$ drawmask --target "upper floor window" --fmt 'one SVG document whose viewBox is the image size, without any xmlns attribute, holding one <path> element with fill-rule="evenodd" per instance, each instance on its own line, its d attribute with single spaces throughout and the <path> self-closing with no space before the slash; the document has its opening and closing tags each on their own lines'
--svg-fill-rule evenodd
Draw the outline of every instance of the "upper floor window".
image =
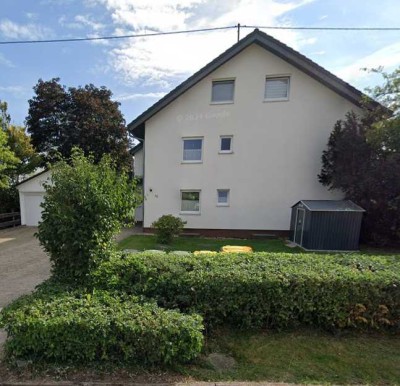
<svg viewBox="0 0 400 386">
<path fill-rule="evenodd" d="M 267 77 L 265 84 L 265 93 L 264 97 L 266 101 L 283 101 L 289 99 L 289 76 L 283 76 L 281 77 Z"/>
<path fill-rule="evenodd" d="M 202 160 L 202 149 L 203 139 L 201 138 L 183 138 L 183 162 L 201 162 Z"/>
<path fill-rule="evenodd" d="M 220 147 L 219 152 L 222 153 L 232 153 L 232 136 L 220 136 Z"/>
<path fill-rule="evenodd" d="M 233 79 L 230 79 L 226 80 L 216 80 L 212 82 L 212 95 L 211 102 L 214 103 L 232 103 L 234 100 L 234 81 Z"/>
</svg>

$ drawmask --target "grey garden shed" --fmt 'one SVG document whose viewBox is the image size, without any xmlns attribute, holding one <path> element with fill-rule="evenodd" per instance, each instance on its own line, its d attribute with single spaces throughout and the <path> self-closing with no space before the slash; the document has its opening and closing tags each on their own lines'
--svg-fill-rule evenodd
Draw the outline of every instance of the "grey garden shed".
<svg viewBox="0 0 400 386">
<path fill-rule="evenodd" d="M 307 250 L 357 250 L 359 247 L 359 240 L 362 217 L 365 210 L 349 200 L 301 200 L 292 206 L 292 210 L 290 232 L 290 237 L 291 241 Z"/>
</svg>

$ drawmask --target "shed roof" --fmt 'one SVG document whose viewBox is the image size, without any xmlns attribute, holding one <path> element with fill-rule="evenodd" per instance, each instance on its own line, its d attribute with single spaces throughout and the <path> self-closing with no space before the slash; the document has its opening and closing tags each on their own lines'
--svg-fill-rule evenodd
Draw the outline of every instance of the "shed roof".
<svg viewBox="0 0 400 386">
<path fill-rule="evenodd" d="M 351 201 L 349 200 L 301 200 L 291 207 L 293 207 L 301 203 L 310 211 L 326 211 L 347 212 L 365 212 L 365 210 Z"/>
<path fill-rule="evenodd" d="M 144 139 L 144 125 L 146 121 L 204 78 L 249 46 L 254 43 L 260 46 L 291 64 L 343 97 L 359 107 L 366 96 L 357 89 L 328 71 L 303 55 L 271 36 L 255 28 L 255 30 L 235 44 L 186 80 L 141 114 L 128 125 L 128 130 L 134 134 L 137 138 Z M 381 106 L 376 102 L 372 100 L 370 102 L 371 107 Z"/>
</svg>

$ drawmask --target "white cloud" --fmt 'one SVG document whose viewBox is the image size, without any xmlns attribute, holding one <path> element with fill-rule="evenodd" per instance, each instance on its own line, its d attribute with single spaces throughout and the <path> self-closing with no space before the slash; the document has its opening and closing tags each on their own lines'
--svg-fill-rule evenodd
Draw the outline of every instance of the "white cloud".
<svg viewBox="0 0 400 386">
<path fill-rule="evenodd" d="M 383 65 L 386 71 L 390 71 L 400 64 L 400 42 L 395 43 L 382 48 L 366 56 L 359 59 L 352 64 L 348 66 L 334 70 L 335 74 L 347 81 L 353 83 L 360 83 L 367 80 L 373 76 L 366 71 L 363 71 L 362 68 L 376 68 Z"/>
<path fill-rule="evenodd" d="M 216 2 L 212 0 L 161 0 L 150 2 L 146 0 L 96 0 L 106 7 L 111 14 L 116 34 L 125 33 L 140 33 L 202 28 L 213 26 L 233 26 L 239 22 L 243 25 L 268 26 L 281 24 L 290 25 L 290 21 L 284 19 L 287 13 L 315 0 L 289 0 L 284 2 L 276 0 L 237 0 Z M 157 85 L 167 89 L 200 68 L 236 42 L 236 29 L 224 31 L 143 38 L 135 38 L 123 41 L 114 49 L 110 51 L 110 63 L 125 82 L 137 85 Z M 303 39 L 299 31 L 278 30 L 269 32 L 275 37 L 289 45 L 296 48 L 315 43 L 315 38 Z M 252 31 L 250 29 L 242 29 L 241 38 Z"/>
<path fill-rule="evenodd" d="M 28 91 L 28 89 L 24 87 L 20 86 L 0 86 L 0 91 L 7 94 L 10 94 L 17 97 L 24 97 L 27 95 Z"/>
<path fill-rule="evenodd" d="M 5 66 L 10 68 L 14 68 L 16 66 L 13 63 L 2 54 L 0 52 L 0 65 Z"/>
<path fill-rule="evenodd" d="M 68 20 L 66 16 L 62 15 L 58 20 L 59 24 L 63 26 L 64 27 L 72 29 L 83 29 L 86 27 L 88 27 L 95 32 L 97 32 L 105 28 L 104 24 L 93 20 L 90 16 L 86 15 L 82 15 L 78 14 L 72 20 Z"/>
<path fill-rule="evenodd" d="M 135 100 L 140 99 L 159 99 L 166 95 L 166 93 L 164 92 L 149 92 L 147 93 L 143 93 L 123 94 L 118 96 L 117 95 L 115 99 L 119 101 Z"/>
<path fill-rule="evenodd" d="M 32 40 L 37 39 L 48 38 L 51 33 L 51 29 L 35 24 L 31 23 L 27 24 L 19 24 L 12 21 L 8 19 L 2 19 L 0 22 L 0 34 L 6 38 L 15 39 L 27 39 Z"/>
</svg>

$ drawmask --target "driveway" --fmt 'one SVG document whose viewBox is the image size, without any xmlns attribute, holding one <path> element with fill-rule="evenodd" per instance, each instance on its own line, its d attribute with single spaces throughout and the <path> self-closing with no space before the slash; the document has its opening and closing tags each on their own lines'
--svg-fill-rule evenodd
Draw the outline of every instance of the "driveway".
<svg viewBox="0 0 400 386">
<path fill-rule="evenodd" d="M 0 231 L 0 309 L 15 299 L 24 294 L 31 292 L 36 286 L 49 277 L 50 273 L 50 264 L 48 258 L 41 248 L 38 241 L 34 236 L 37 229 L 36 227 L 16 227 Z M 4 330 L 0 330 L 0 361 L 2 356 L 1 347 L 5 340 L 6 336 Z"/>
<path fill-rule="evenodd" d="M 34 237 L 34 233 L 37 231 L 37 227 L 16 227 L 0 231 L 0 309 L 16 298 L 23 294 L 28 293 L 34 289 L 34 287 L 50 276 L 50 264 L 47 256 L 40 247 L 38 240 Z"/>
</svg>

